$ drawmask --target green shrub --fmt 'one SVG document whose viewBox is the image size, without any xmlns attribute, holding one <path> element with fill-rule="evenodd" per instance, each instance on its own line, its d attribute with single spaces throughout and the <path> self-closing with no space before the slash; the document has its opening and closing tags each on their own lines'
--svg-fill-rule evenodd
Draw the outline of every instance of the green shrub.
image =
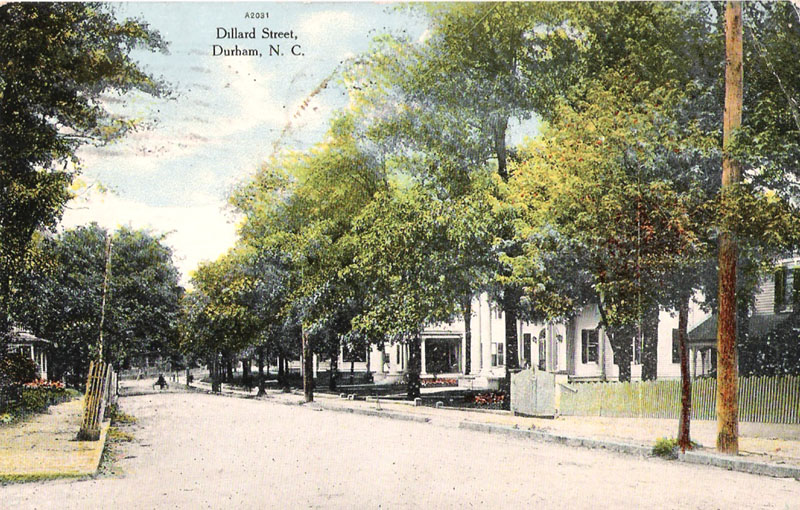
<svg viewBox="0 0 800 510">
<path fill-rule="evenodd" d="M 122 411 L 117 404 L 112 404 L 109 409 L 109 418 L 112 424 L 129 424 L 136 423 L 136 418 Z"/>
<path fill-rule="evenodd" d="M 38 379 L 38 370 L 37 366 L 33 360 L 19 352 L 12 352 L 4 355 L 0 356 L 0 385 L 10 385 L 27 383 Z"/>
<path fill-rule="evenodd" d="M 678 442 L 676 438 L 658 438 L 655 443 L 652 450 L 653 455 L 668 459 L 673 459 L 677 458 Z"/>
<path fill-rule="evenodd" d="M 4 411 L 9 415 L 18 418 L 46 411 L 49 406 L 54 405 L 71 400 L 81 394 L 74 390 L 69 390 L 53 385 L 38 386 L 37 383 L 30 383 L 19 387 L 19 399 L 17 400 Z"/>
</svg>

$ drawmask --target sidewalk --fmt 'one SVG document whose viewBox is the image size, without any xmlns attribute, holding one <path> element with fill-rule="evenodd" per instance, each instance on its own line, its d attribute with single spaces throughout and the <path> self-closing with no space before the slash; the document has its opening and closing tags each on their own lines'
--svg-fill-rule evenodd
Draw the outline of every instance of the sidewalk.
<svg viewBox="0 0 800 510">
<path fill-rule="evenodd" d="M 0 477 L 61 477 L 90 475 L 95 473 L 100 461 L 108 429 L 108 421 L 102 425 L 100 441 L 76 441 L 75 438 L 80 427 L 83 410 L 83 398 L 50 407 L 48 412 L 40 414 L 18 424 L 0 427 Z"/>
<path fill-rule="evenodd" d="M 656 440 L 663 437 L 671 438 L 677 436 L 678 420 L 563 416 L 551 419 L 512 416 L 510 412 L 466 410 L 455 408 L 414 407 L 411 403 L 385 400 L 351 400 L 324 393 L 315 393 L 313 406 L 323 409 L 422 422 L 443 426 L 465 428 L 566 444 L 601 448 L 647 456 Z M 740 423 L 739 456 L 729 456 L 715 453 L 716 422 L 694 420 L 691 424 L 692 440 L 700 444 L 701 448 L 682 457 L 682 461 L 723 467 L 739 471 L 800 479 L 800 425 L 777 425 Z M 286 393 L 268 389 L 267 400 L 294 405 L 303 403 L 302 392 Z M 223 393 L 233 396 L 255 397 L 255 389 L 250 393 L 223 385 Z M 196 389 L 207 390 L 211 388 L 195 384 Z"/>
</svg>

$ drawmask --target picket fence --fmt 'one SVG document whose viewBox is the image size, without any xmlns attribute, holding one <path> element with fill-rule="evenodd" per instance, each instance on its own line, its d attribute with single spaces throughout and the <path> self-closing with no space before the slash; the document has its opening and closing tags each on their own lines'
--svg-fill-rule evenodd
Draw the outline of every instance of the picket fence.
<svg viewBox="0 0 800 510">
<path fill-rule="evenodd" d="M 116 402 L 116 387 L 117 375 L 108 363 L 92 361 L 90 364 L 84 401 L 84 415 L 78 435 L 79 440 L 93 441 L 100 439 L 100 427 L 103 421 L 105 412 L 108 406 Z"/>
<path fill-rule="evenodd" d="M 559 410 L 561 415 L 656 418 L 679 418 L 681 382 L 677 380 L 659 380 L 655 381 L 581 383 L 562 385 Z M 738 397 L 739 401 L 739 421 L 746 422 L 800 424 L 800 376 L 739 377 Z M 716 420 L 716 378 L 700 378 L 692 380 L 692 419 Z"/>
</svg>

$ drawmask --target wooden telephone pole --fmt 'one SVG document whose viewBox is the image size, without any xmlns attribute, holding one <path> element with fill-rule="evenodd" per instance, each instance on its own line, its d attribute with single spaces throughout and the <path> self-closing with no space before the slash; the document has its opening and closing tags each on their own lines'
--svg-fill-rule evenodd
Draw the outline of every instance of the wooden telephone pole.
<svg viewBox="0 0 800 510">
<path fill-rule="evenodd" d="M 738 368 L 736 348 L 736 280 L 737 246 L 736 240 L 730 231 L 723 231 L 719 243 L 719 311 L 717 341 L 718 358 L 717 363 L 717 395 L 716 406 L 718 426 L 717 448 L 720 452 L 734 454 L 738 453 Z M 741 166 L 729 153 L 734 132 L 742 125 L 743 81 L 742 10 L 740 1 L 728 1 L 726 7 L 726 50 L 725 99 L 723 129 L 723 154 L 722 193 L 741 180 Z"/>
<path fill-rule="evenodd" d="M 98 349 L 97 360 L 104 361 L 104 345 L 103 332 L 108 284 L 110 269 L 110 260 L 112 240 L 112 236 L 108 235 L 106 240 L 105 257 L 105 265 L 103 285 L 102 290 L 101 313 L 99 328 Z"/>
</svg>

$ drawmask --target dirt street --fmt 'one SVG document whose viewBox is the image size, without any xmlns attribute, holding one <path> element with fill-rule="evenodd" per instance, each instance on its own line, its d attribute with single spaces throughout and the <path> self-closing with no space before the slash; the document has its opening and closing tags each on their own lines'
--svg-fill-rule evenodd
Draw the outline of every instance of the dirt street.
<svg viewBox="0 0 800 510">
<path fill-rule="evenodd" d="M 139 420 L 131 430 L 137 439 L 123 447 L 117 465 L 122 474 L 83 481 L 64 480 L 0 487 L 0 507 L 9 509 L 166 508 L 509 508 L 766 508 L 800 508 L 800 481 L 765 478 L 711 468 L 547 444 L 425 424 L 316 410 L 302 406 L 201 394 L 167 393 L 123 398 L 120 405 Z"/>
</svg>

